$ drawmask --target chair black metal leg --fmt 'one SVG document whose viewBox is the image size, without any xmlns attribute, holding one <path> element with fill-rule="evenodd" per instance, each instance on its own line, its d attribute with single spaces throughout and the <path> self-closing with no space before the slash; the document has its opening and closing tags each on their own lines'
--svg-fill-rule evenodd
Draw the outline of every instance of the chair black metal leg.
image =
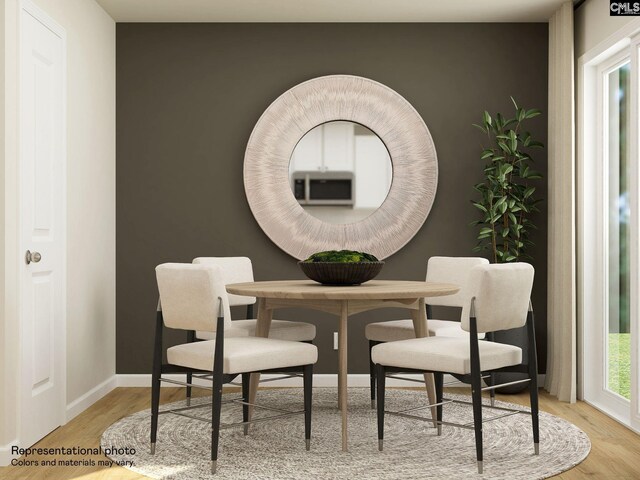
<svg viewBox="0 0 640 480">
<path fill-rule="evenodd" d="M 152 414 L 151 419 L 150 446 L 150 452 L 152 455 L 155 454 L 155 450 L 156 444 L 158 423 L 159 411 L 160 383 L 159 375 L 156 375 L 155 372 L 152 376 L 152 401 L 151 410 Z"/>
<path fill-rule="evenodd" d="M 212 426 L 211 449 L 211 473 L 215 473 L 217 468 L 218 449 L 220 425 L 222 393 L 222 383 L 221 378 L 213 380 L 212 403 Z"/>
<path fill-rule="evenodd" d="M 495 389 L 492 389 L 488 392 L 490 392 L 490 403 L 492 407 L 495 406 Z M 496 384 L 495 379 L 495 374 L 491 373 L 490 374 L 488 384 L 489 386 L 493 386 Z"/>
<path fill-rule="evenodd" d="M 248 422 L 249 418 L 249 406 L 245 403 L 249 402 L 249 390 L 251 373 L 242 373 L 242 395 L 244 404 L 243 405 L 243 422 Z M 248 435 L 249 425 L 245 424 L 243 427 L 245 436 Z"/>
<path fill-rule="evenodd" d="M 371 404 L 371 408 L 373 409 L 375 408 L 376 390 L 376 367 L 371 358 L 371 350 L 378 342 L 373 341 L 369 340 L 369 351 L 370 373 L 370 382 Z"/>
<path fill-rule="evenodd" d="M 539 455 L 539 417 L 538 396 L 537 375 L 535 374 L 531 376 L 530 386 L 529 384 L 530 392 L 530 399 L 531 409 L 532 423 L 534 446 L 534 451 L 535 455 Z"/>
<path fill-rule="evenodd" d="M 443 381 L 444 377 L 443 373 L 435 373 L 434 376 L 436 392 L 436 400 L 440 405 L 437 406 L 437 422 L 438 420 L 437 429 L 437 435 L 440 436 L 442 432 L 442 424 L 441 424 L 443 417 L 443 405 L 441 404 L 443 401 Z"/>
<path fill-rule="evenodd" d="M 492 386 L 496 385 L 495 376 L 494 372 L 489 374 L 489 379 L 485 380 L 488 386 Z M 492 407 L 495 406 L 495 389 L 489 390 L 490 396 L 490 403 Z M 494 342 L 495 340 L 495 336 L 494 332 L 487 332 L 485 337 L 487 341 Z"/>
<path fill-rule="evenodd" d="M 482 473 L 483 467 L 483 439 L 482 416 L 482 406 L 481 383 L 480 374 L 472 376 L 472 397 L 473 409 L 474 425 L 476 449 L 478 466 L 478 473 Z"/>
<path fill-rule="evenodd" d="M 155 455 L 159 412 L 159 404 L 160 396 L 162 361 L 162 333 L 163 323 L 160 311 L 157 318 L 156 330 L 154 344 L 154 350 L 152 376 L 152 387 L 151 410 L 152 414 L 151 419 L 150 442 L 150 453 Z"/>
<path fill-rule="evenodd" d="M 530 309 L 527 320 L 528 340 L 528 371 L 530 379 L 529 385 L 533 435 L 534 445 L 534 451 L 535 455 L 539 455 L 539 417 L 538 394 L 537 371 L 537 357 L 535 337 L 534 317 L 532 309 Z"/>
<path fill-rule="evenodd" d="M 192 387 L 187 385 L 186 390 L 186 405 L 189 406 L 191 405 L 191 397 Z M 190 372 L 186 374 L 186 383 L 191 384 L 193 379 L 193 376 L 191 372 Z"/>
<path fill-rule="evenodd" d="M 186 390 L 186 405 L 189 406 L 191 405 L 191 401 L 192 387 L 187 385 Z M 187 334 L 187 342 L 190 343 L 195 341 L 195 331 L 190 330 Z M 193 379 L 193 376 L 191 372 L 186 373 L 186 383 L 191 384 Z"/>
<path fill-rule="evenodd" d="M 303 366 L 304 413 L 305 411 L 305 437 L 306 451 L 310 450 L 311 428 L 312 398 L 313 368 L 313 364 Z"/>
<path fill-rule="evenodd" d="M 211 455 L 211 473 L 215 475 L 217 468 L 218 447 L 220 424 L 222 396 L 223 379 L 224 345 L 224 318 L 222 315 L 222 301 L 219 297 L 220 305 L 220 312 L 217 321 L 217 326 L 216 330 L 218 338 L 215 343 L 212 385 L 212 422 Z"/>
<path fill-rule="evenodd" d="M 379 452 L 383 450 L 384 429 L 385 391 L 386 375 L 384 366 L 379 363 L 376 367 L 377 393 L 377 412 L 378 434 L 378 446 Z"/>
<path fill-rule="evenodd" d="M 476 448 L 478 473 L 483 474 L 483 436 L 482 413 L 482 375 L 481 371 L 476 319 L 474 313 L 474 305 L 472 300 L 470 320 L 470 351 L 472 399 L 473 408 L 474 426 Z"/>
</svg>

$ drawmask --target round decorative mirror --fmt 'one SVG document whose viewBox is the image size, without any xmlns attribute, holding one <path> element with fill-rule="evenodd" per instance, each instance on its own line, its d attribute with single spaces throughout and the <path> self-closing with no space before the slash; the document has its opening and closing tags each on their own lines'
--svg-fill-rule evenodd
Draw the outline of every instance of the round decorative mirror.
<svg viewBox="0 0 640 480">
<path fill-rule="evenodd" d="M 289 165 L 289 172 L 292 192 L 298 202 L 307 213 L 323 221 L 334 224 L 345 224 L 358 222 L 368 217 L 380 207 L 386 198 L 392 182 L 392 166 L 388 151 L 380 138 L 367 127 L 350 121 L 332 121 L 315 127 L 304 135 L 293 150 Z"/>
<path fill-rule="evenodd" d="M 436 192 L 438 171 L 435 147 L 428 129 L 417 111 L 398 93 L 373 80 L 349 75 L 331 75 L 310 80 L 293 87 L 275 100 L 260 117 L 248 141 L 244 164 L 244 182 L 248 203 L 260 227 L 275 244 L 297 259 L 303 259 L 318 251 L 346 249 L 364 251 L 383 259 L 398 251 L 418 232 L 429 214 Z"/>
</svg>

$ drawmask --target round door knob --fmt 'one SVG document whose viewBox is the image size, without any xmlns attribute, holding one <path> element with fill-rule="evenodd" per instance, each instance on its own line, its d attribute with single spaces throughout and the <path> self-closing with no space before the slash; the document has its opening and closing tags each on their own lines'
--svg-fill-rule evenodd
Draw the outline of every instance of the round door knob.
<svg viewBox="0 0 640 480">
<path fill-rule="evenodd" d="M 33 262 L 34 263 L 38 263 L 41 259 L 41 254 L 38 252 L 32 252 L 28 249 L 25 255 L 25 260 L 27 265 Z"/>
</svg>

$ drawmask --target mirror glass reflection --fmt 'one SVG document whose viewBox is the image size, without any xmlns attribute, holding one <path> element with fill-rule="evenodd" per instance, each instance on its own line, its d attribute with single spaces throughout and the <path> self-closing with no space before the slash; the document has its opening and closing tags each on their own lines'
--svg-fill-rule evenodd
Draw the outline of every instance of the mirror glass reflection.
<svg viewBox="0 0 640 480">
<path fill-rule="evenodd" d="M 392 164 L 386 147 L 380 138 L 371 130 L 357 123 L 346 121 L 334 121 L 317 126 L 305 134 L 295 147 L 290 160 L 289 170 L 292 192 L 302 207 L 311 215 L 328 223 L 339 224 L 355 223 L 364 219 L 380 207 L 386 198 L 390 188 L 392 179 Z"/>
</svg>

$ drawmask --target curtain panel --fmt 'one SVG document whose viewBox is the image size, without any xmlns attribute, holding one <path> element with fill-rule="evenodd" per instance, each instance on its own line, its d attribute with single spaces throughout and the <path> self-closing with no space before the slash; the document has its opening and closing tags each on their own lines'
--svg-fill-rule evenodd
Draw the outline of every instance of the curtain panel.
<svg viewBox="0 0 640 480">
<path fill-rule="evenodd" d="M 562 401 L 575 403 L 577 383 L 576 352 L 576 231 L 575 182 L 574 51 L 573 3 L 567 0 L 555 13 L 549 22 L 548 164 L 548 304 L 547 328 L 548 334 L 548 353 L 545 389 Z"/>
</svg>

